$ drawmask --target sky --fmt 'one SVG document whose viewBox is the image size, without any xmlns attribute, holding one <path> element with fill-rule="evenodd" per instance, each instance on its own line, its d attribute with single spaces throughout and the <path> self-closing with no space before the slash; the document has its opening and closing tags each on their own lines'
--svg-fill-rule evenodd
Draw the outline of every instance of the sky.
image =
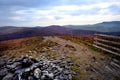
<svg viewBox="0 0 120 80">
<path fill-rule="evenodd" d="M 83 25 L 100 23 L 106 21 L 120 21 L 120 0 L 0 0 L 0 26 L 36 26 L 40 26 L 57 25 Z"/>
</svg>

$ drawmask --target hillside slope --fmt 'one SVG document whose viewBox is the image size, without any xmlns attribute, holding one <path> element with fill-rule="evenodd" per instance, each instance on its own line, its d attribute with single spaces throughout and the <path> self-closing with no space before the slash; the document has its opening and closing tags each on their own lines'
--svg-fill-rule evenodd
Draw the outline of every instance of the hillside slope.
<svg viewBox="0 0 120 80">
<path fill-rule="evenodd" d="M 77 44 L 69 40 L 61 39 L 63 38 L 54 37 L 48 36 L 50 37 L 39 37 L 27 38 L 12 40 L 6 41 L 2 41 L 0 42 L 0 46 L 1 50 L 0 51 L 1 55 L 4 55 L 11 58 L 11 57 L 14 58 L 27 55 L 31 56 L 35 58 L 37 58 L 42 55 L 43 55 L 51 59 L 63 57 L 63 58 L 65 57 L 70 58 L 73 62 L 74 64 L 71 69 L 76 72 L 73 73 L 75 74 L 73 80 L 79 80 L 79 79 L 83 80 L 87 80 L 91 79 L 91 75 L 93 79 L 96 79 L 103 80 L 103 77 L 100 77 L 93 71 L 92 70 L 93 67 L 91 66 L 102 66 L 104 67 L 109 60 L 110 57 L 109 57 L 105 54 L 97 52 L 91 50 L 87 47 L 82 44 Z"/>
</svg>

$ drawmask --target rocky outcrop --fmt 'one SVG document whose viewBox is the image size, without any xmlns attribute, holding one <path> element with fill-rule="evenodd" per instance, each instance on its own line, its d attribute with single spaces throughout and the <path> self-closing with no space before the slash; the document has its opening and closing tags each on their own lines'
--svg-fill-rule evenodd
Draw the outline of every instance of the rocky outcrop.
<svg viewBox="0 0 120 80">
<path fill-rule="evenodd" d="M 36 59 L 28 57 L 23 57 L 19 58 L 11 60 L 8 61 L 3 64 L 2 62 L 0 65 L 1 65 L 0 68 L 0 80 L 72 80 L 72 74 L 70 70 L 70 68 L 73 64 L 72 61 L 63 59 L 63 58 L 52 60 L 48 60 L 47 58 L 43 57 L 39 58 L 41 59 Z"/>
</svg>

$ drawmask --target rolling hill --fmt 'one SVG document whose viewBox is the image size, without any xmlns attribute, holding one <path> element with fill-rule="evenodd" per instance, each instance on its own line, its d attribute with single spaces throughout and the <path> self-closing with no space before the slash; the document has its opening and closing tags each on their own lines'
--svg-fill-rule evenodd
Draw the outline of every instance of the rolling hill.
<svg viewBox="0 0 120 80">
<path fill-rule="evenodd" d="M 42 27 L 0 27 L 0 30 L 1 30 L 0 33 L 0 40 L 2 41 L 3 40 L 7 40 L 21 38 L 27 37 L 40 36 L 55 36 L 62 35 L 66 36 L 71 35 L 77 35 L 75 36 L 82 35 L 92 35 L 96 32 L 94 31 L 83 30 L 79 30 L 68 28 L 66 28 L 62 26 L 52 25 L 53 26 Z M 2 31 L 1 29 L 2 28 Z"/>
</svg>

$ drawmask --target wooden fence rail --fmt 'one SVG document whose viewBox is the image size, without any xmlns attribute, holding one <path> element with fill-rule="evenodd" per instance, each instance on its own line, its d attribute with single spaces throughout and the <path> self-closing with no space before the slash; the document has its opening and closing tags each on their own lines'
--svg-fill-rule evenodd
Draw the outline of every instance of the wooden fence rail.
<svg viewBox="0 0 120 80">
<path fill-rule="evenodd" d="M 94 42 L 93 46 L 104 51 L 114 54 L 118 56 L 120 56 L 120 37 L 118 36 L 114 36 L 102 34 L 95 34 Z"/>
</svg>

